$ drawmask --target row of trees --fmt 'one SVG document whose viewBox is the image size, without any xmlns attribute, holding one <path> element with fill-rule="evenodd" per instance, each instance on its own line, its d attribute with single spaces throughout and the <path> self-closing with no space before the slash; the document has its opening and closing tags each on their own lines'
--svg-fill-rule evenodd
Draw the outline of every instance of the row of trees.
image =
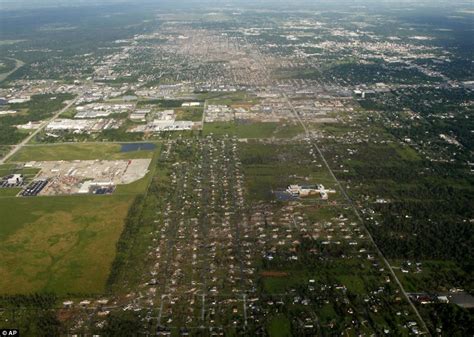
<svg viewBox="0 0 474 337">
<path fill-rule="evenodd" d="M 6 320 L 3 322 L 1 327 L 12 328 L 16 328 L 20 330 L 22 336 L 40 337 L 51 337 L 60 336 L 60 328 L 61 326 L 56 314 L 56 310 L 57 298 L 55 294 L 47 293 L 38 293 L 30 295 L 20 295 L 4 296 L 0 297 L 0 305 L 3 310 L 3 316 Z"/>
<path fill-rule="evenodd" d="M 124 228 L 116 246 L 116 256 L 112 264 L 110 273 L 107 282 L 107 286 L 109 290 L 118 279 L 122 270 L 127 263 L 130 251 L 134 246 L 137 232 L 140 230 L 141 220 L 141 215 L 144 203 L 144 195 L 138 195 L 135 199 L 130 208 L 127 215 Z"/>
</svg>

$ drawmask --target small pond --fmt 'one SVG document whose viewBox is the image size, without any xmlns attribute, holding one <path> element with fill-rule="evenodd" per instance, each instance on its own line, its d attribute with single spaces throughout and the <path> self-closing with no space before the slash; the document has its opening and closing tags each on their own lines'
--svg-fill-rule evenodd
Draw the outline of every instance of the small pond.
<svg viewBox="0 0 474 337">
<path fill-rule="evenodd" d="M 142 150 L 149 151 L 154 150 L 156 147 L 156 145 L 152 143 L 127 143 L 121 145 L 121 152 L 127 152 L 138 151 Z"/>
</svg>

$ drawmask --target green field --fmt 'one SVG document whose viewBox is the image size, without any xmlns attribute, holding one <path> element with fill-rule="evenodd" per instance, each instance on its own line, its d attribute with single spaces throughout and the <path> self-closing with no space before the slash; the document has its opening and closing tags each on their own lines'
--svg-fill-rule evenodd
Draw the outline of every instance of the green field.
<svg viewBox="0 0 474 337">
<path fill-rule="evenodd" d="M 214 92 L 202 93 L 198 95 L 200 100 L 207 100 L 207 104 L 220 104 L 229 105 L 242 103 L 246 104 L 251 103 L 255 104 L 259 102 L 259 98 L 242 91 L 235 92 Z"/>
<path fill-rule="evenodd" d="M 145 151 L 121 152 L 121 145 L 112 143 L 79 143 L 81 144 L 38 145 L 26 146 L 9 159 L 10 162 L 44 161 L 63 160 L 91 160 L 95 159 L 112 160 L 146 158 L 151 158 L 153 155 L 153 151 Z"/>
<path fill-rule="evenodd" d="M 285 189 L 288 185 L 297 183 L 312 184 L 321 183 L 328 188 L 334 188 L 334 181 L 327 171 L 324 167 L 318 167 L 312 163 L 312 159 L 309 153 L 310 149 L 298 144 L 267 144 L 250 141 L 241 145 L 240 152 L 246 178 L 246 184 L 249 198 L 256 200 L 271 200 L 275 197 L 271 191 Z M 331 199 L 340 197 L 340 194 L 334 194 Z"/>
<path fill-rule="evenodd" d="M 22 174 L 26 179 L 31 178 L 33 178 L 39 171 L 39 169 L 33 168 L 24 168 L 21 164 L 19 165 L 11 163 L 7 164 L 0 165 L 0 177 L 6 176 L 12 174 Z"/>
<path fill-rule="evenodd" d="M 17 195 L 22 189 L 20 188 L 1 188 L 0 191 L 0 197 L 12 197 Z"/>
<path fill-rule="evenodd" d="M 274 317 L 273 317 L 269 324 L 268 325 L 267 330 L 269 334 L 269 336 L 274 337 L 288 337 L 292 336 L 291 331 L 291 325 L 289 319 L 283 315 L 278 315 Z"/>
<path fill-rule="evenodd" d="M 234 135 L 240 138 L 291 138 L 303 133 L 303 129 L 298 125 L 294 124 L 274 123 L 241 123 L 231 122 L 227 123 L 223 122 L 215 122 L 213 123 L 205 123 L 203 131 L 205 135 L 212 134 L 216 136 L 225 135 Z"/>
<path fill-rule="evenodd" d="M 3 158 L 11 149 L 11 147 L 9 146 L 0 145 L 0 158 Z"/>
<path fill-rule="evenodd" d="M 192 108 L 184 108 L 176 109 L 176 120 L 181 121 L 179 120 L 186 121 L 202 121 L 203 109 L 202 107 L 194 107 Z"/>
<path fill-rule="evenodd" d="M 115 244 L 121 233 L 125 216 L 134 197 L 129 195 L 99 197 L 91 196 L 16 198 L 3 198 L 0 204 L 0 212 L 3 224 L 0 228 L 0 285 L 1 293 L 7 294 L 28 293 L 46 291 L 53 291 L 59 294 L 76 293 L 99 293 L 103 291 L 110 267 L 115 255 Z"/>
<path fill-rule="evenodd" d="M 410 292 L 446 292 L 453 288 L 463 288 L 462 280 L 469 278 L 468 274 L 454 262 L 450 261 L 444 261 L 428 260 L 422 261 L 418 268 L 414 262 L 412 262 L 411 266 L 403 265 L 404 260 L 395 260 L 391 262 L 397 275 L 397 276 L 402 283 L 405 289 Z M 402 273 L 400 266 L 401 266 L 409 272 L 407 273 Z"/>
</svg>

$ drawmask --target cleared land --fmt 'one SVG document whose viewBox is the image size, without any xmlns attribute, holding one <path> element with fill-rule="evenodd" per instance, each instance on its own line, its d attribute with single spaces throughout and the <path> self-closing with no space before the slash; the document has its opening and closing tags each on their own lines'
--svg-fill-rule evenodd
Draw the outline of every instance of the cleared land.
<svg viewBox="0 0 474 337">
<path fill-rule="evenodd" d="M 325 169 L 312 159 L 309 155 L 310 147 L 300 144 L 264 144 L 256 142 L 241 143 L 241 159 L 244 166 L 244 170 L 247 180 L 246 185 L 248 192 L 250 198 L 256 200 L 274 200 L 275 197 L 273 191 L 286 189 L 289 184 L 322 184 L 328 188 L 334 188 L 334 182 Z M 340 200 L 341 196 L 338 193 L 330 196 L 330 200 Z"/>
</svg>

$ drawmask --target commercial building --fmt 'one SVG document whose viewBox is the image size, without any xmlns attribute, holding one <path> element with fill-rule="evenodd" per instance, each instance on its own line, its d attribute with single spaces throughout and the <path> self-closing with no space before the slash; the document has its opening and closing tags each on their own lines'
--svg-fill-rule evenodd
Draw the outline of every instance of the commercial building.
<svg viewBox="0 0 474 337">
<path fill-rule="evenodd" d="M 23 182 L 23 176 L 20 174 L 13 174 L 12 176 L 7 179 L 7 183 L 13 185 L 21 185 Z"/>
<path fill-rule="evenodd" d="M 306 197 L 319 194 L 322 200 L 327 200 L 328 198 L 328 193 L 335 193 L 335 191 L 333 190 L 328 190 L 321 184 L 315 185 L 317 186 L 306 185 L 300 186 L 302 185 L 289 185 L 287 189 L 287 192 L 293 196 L 298 197 Z"/>
</svg>

